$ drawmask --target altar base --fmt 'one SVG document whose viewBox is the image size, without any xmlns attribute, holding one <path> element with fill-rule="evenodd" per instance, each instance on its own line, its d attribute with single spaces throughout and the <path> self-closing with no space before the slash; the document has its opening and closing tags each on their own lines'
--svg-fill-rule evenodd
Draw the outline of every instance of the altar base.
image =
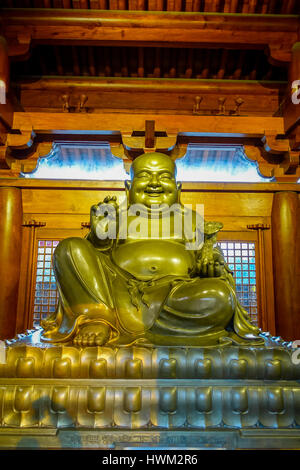
<svg viewBox="0 0 300 470">
<path fill-rule="evenodd" d="M 300 367 L 293 359 L 293 350 L 282 346 L 257 347 L 229 346 L 215 348 L 169 347 L 139 347 L 121 348 L 58 346 L 46 345 L 27 337 L 8 346 L 6 353 L 6 363 L 0 366 L 0 448 L 75 448 L 125 449 L 133 448 L 166 449 L 295 449 L 300 448 Z"/>
</svg>

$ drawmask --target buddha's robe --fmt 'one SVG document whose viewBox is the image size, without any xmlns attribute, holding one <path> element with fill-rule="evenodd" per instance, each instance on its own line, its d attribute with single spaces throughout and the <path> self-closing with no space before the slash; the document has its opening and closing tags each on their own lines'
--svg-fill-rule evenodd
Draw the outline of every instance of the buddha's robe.
<svg viewBox="0 0 300 470">
<path fill-rule="evenodd" d="M 98 248 L 88 239 L 70 238 L 61 241 L 54 253 L 53 264 L 60 296 L 57 312 L 42 324 L 44 330 L 43 337 L 46 341 L 57 342 L 67 342 L 72 340 L 82 325 L 90 323 L 102 323 L 112 328 L 108 344 L 124 344 L 143 343 L 173 345 L 209 345 L 234 340 L 238 342 L 253 340 L 259 343 L 258 330 L 249 320 L 247 313 L 237 301 L 232 275 L 226 265 L 222 277 L 200 278 L 196 271 L 196 252 L 186 249 L 182 241 L 168 240 L 144 241 L 130 240 L 125 243 L 115 239 L 109 246 Z M 219 248 L 214 248 L 214 252 L 221 256 Z M 156 248 L 160 255 L 156 257 Z"/>
</svg>

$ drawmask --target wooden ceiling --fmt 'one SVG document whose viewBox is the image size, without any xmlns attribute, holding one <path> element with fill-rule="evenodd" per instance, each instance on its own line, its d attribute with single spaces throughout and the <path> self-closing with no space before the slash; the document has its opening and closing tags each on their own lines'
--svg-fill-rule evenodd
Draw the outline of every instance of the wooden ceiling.
<svg viewBox="0 0 300 470">
<path fill-rule="evenodd" d="M 289 52 L 298 35 L 298 1 L 200 1 L 194 2 L 162 1 L 130 1 L 112 0 L 104 3 L 89 1 L 29 1 L 6 0 L 5 6 L 12 8 L 3 10 L 3 31 L 8 40 L 11 62 L 11 74 L 12 88 L 19 103 L 18 110 L 56 112 L 60 110 L 67 112 L 79 111 L 90 112 L 122 111 L 160 113 L 176 111 L 180 114 L 230 114 L 281 116 L 288 79 Z M 98 7 L 105 8 L 99 12 Z"/>
<path fill-rule="evenodd" d="M 12 79 L 22 79 L 32 76 L 38 77 L 45 76 L 111 77 L 129 77 L 152 78 L 210 79 L 287 81 L 287 69 L 269 64 L 263 51 L 259 50 L 241 50 L 190 48 L 119 47 L 105 46 L 68 46 L 38 45 L 32 49 L 32 54 L 26 62 L 16 62 L 12 64 Z"/>
<path fill-rule="evenodd" d="M 300 14 L 300 4 L 298 0 L 2 0 L 4 8 L 46 8 L 83 9 L 120 10 L 161 11 L 196 12 L 244 13 L 242 14 Z"/>
<path fill-rule="evenodd" d="M 156 121 L 158 131 L 167 130 L 173 138 L 178 131 L 199 133 L 199 129 L 222 134 L 220 138 L 235 134 L 240 123 L 239 138 L 259 139 L 259 146 L 287 163 L 278 170 L 278 177 L 293 174 L 298 166 L 300 141 L 298 108 L 291 103 L 291 82 L 299 77 L 299 48 L 293 46 L 300 42 L 300 2 L 296 0 L 37 0 L 2 0 L 0 28 L 6 40 L 10 66 L 10 94 L 7 108 L 9 117 L 2 117 L 4 129 L 14 129 L 5 142 L 8 148 L 15 147 L 15 153 L 24 151 L 34 139 L 34 133 L 44 140 L 53 129 L 69 130 L 102 129 L 121 131 L 123 140 L 132 131 L 145 129 L 145 120 Z M 11 165 L 3 151 L 3 168 Z M 267 162 L 269 176 L 273 163 Z M 65 120 L 61 113 L 69 113 Z M 254 151 L 253 159 L 260 159 Z M 12 124 L 12 107 L 15 112 Z M 253 122 L 256 130 L 253 138 Z"/>
</svg>

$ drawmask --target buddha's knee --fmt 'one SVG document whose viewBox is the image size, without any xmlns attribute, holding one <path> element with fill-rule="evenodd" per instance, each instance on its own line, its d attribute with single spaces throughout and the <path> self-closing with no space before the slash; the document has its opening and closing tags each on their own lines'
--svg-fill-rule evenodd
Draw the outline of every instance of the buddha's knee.
<svg viewBox="0 0 300 470">
<path fill-rule="evenodd" d="M 202 294 L 209 299 L 215 304 L 216 310 L 231 312 L 233 313 L 235 309 L 236 303 L 235 297 L 232 290 L 228 284 L 224 281 L 220 279 L 216 278 L 210 279 L 205 279 L 201 287 Z"/>
<path fill-rule="evenodd" d="M 95 314 L 101 313 L 103 309 L 103 304 L 111 306 L 111 302 L 110 298 L 107 294 L 108 287 L 106 278 L 99 266 L 102 261 L 102 254 L 97 252 L 93 246 L 88 240 L 74 237 L 61 241 L 54 252 L 53 261 L 53 265 L 57 282 L 64 297 L 72 308 L 77 314 L 84 309 L 87 312 Z M 101 303 L 100 307 L 94 306 Z"/>
<path fill-rule="evenodd" d="M 235 308 L 235 300 L 233 292 L 226 282 L 217 278 L 202 279 L 198 278 L 191 283 L 179 285 L 173 292 L 167 303 L 171 307 L 184 311 L 188 311 L 192 313 L 199 313 L 207 315 L 214 315 L 222 312 L 226 314 L 226 316 L 232 314 Z"/>
<path fill-rule="evenodd" d="M 77 237 L 72 237 L 63 240 L 59 243 L 54 252 L 53 257 L 53 261 L 54 269 L 58 272 L 67 268 L 75 265 L 79 265 L 83 266 L 86 262 L 90 262 L 93 258 L 91 251 L 93 248 L 91 244 L 87 240 Z"/>
</svg>

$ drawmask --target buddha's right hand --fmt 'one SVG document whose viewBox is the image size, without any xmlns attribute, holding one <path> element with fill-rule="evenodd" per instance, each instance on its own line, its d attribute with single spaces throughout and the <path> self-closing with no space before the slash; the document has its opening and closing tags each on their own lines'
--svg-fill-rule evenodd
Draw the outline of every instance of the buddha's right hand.
<svg viewBox="0 0 300 470">
<path fill-rule="evenodd" d="M 118 205 L 116 196 L 106 196 L 103 201 L 97 204 L 92 206 L 90 212 L 90 226 L 91 224 L 89 239 L 95 243 L 102 245 L 109 240 L 116 238 L 117 229 L 118 211 L 119 207 Z"/>
</svg>

